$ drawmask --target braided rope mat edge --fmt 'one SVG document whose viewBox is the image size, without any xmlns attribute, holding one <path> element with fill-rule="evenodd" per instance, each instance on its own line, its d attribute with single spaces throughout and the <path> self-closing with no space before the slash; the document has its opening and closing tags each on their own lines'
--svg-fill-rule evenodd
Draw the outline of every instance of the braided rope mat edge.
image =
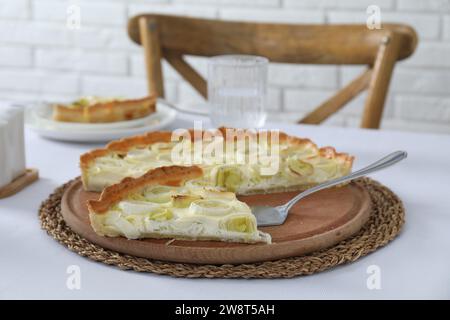
<svg viewBox="0 0 450 320">
<path fill-rule="evenodd" d="M 233 265 L 201 265 L 160 261 L 137 257 L 119 253 L 103 248 L 86 240 L 71 230 L 66 224 L 62 217 L 60 204 L 62 195 L 72 180 L 59 187 L 40 205 L 39 216 L 42 228 L 51 236 L 64 246 L 82 256 L 110 265 L 114 265 L 124 270 L 130 270 L 168 275 L 176 277 L 203 278 L 288 278 L 320 272 L 342 264 L 352 262 L 372 252 L 385 245 L 398 235 L 404 223 L 405 212 L 401 200 L 388 188 L 369 178 L 364 178 L 355 181 L 368 189 L 372 202 L 372 210 L 369 220 L 357 234 L 350 238 L 339 243 L 333 247 L 302 256 L 288 258 L 267 262 Z"/>
</svg>

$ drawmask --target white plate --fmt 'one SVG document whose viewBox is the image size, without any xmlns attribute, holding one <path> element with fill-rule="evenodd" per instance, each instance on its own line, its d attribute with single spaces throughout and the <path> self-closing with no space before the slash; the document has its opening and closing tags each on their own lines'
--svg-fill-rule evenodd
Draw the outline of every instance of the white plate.
<svg viewBox="0 0 450 320">
<path fill-rule="evenodd" d="M 43 137 L 64 141 L 85 142 L 103 142 L 121 138 L 127 136 L 135 135 L 150 131 L 154 131 L 162 129 L 172 123 L 175 119 L 177 112 L 172 108 L 163 99 L 158 99 L 156 106 L 156 112 L 150 115 L 140 119 L 104 124 L 93 124 L 71 123 L 59 122 L 51 120 L 49 108 L 51 108 L 51 104 L 42 105 L 38 107 L 28 108 L 26 115 L 26 125 Z"/>
</svg>

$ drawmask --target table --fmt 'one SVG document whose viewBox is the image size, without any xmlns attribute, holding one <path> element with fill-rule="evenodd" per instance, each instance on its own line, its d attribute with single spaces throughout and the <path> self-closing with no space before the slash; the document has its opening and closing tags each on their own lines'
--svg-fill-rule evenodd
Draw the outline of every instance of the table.
<svg viewBox="0 0 450 320">
<path fill-rule="evenodd" d="M 269 280 L 184 279 L 122 270 L 86 259 L 68 250 L 41 230 L 37 212 L 40 203 L 58 186 L 79 174 L 78 159 L 80 154 L 99 145 L 57 142 L 41 138 L 30 131 L 26 131 L 27 164 L 40 170 L 41 179 L 16 195 L 0 201 L 0 299 L 36 298 L 41 299 L 256 299 L 356 299 L 429 298 L 446 299 L 450 297 L 450 136 L 434 134 L 366 130 L 362 129 L 268 123 L 268 127 L 277 128 L 287 133 L 310 138 L 320 146 L 333 145 L 338 150 L 347 152 L 356 156 L 355 169 L 360 167 L 394 150 L 407 150 L 410 156 L 400 164 L 371 176 L 388 186 L 404 200 L 406 211 L 406 223 L 400 236 L 387 246 L 353 263 L 310 276 L 291 279 Z M 69 276 L 67 270 L 70 265 L 79 266 L 81 273 L 81 290 L 69 290 L 65 284 Z M 377 265 L 380 271 L 381 289 L 368 290 L 367 283 L 369 266 Z M 192 118 L 177 119 L 171 128 L 192 127 Z"/>
</svg>

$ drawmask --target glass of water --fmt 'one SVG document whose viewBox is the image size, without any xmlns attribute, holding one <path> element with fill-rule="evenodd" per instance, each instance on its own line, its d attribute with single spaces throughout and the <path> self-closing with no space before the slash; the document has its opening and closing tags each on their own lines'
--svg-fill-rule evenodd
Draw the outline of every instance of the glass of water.
<svg viewBox="0 0 450 320">
<path fill-rule="evenodd" d="M 261 127 L 265 124 L 266 116 L 265 110 L 267 91 L 267 77 L 268 59 L 260 56 L 244 55 L 224 55 L 210 58 L 208 66 L 208 99 L 212 124 L 217 127 L 224 126 L 239 128 L 257 128 Z"/>
</svg>

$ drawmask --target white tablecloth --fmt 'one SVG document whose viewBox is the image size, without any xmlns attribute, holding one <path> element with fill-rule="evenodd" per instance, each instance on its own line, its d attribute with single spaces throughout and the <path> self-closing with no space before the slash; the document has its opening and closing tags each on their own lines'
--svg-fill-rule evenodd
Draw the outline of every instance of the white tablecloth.
<svg viewBox="0 0 450 320">
<path fill-rule="evenodd" d="M 450 136 L 442 135 L 324 127 L 271 124 L 271 126 L 299 136 L 308 137 L 320 145 L 334 145 L 336 149 L 356 155 L 355 168 L 360 167 L 394 150 L 406 150 L 409 154 L 408 160 L 371 176 L 388 186 L 403 199 L 406 209 L 406 223 L 400 236 L 385 247 L 353 263 L 310 276 L 278 280 L 254 280 L 184 279 L 130 271 L 122 271 L 117 268 L 94 262 L 71 252 L 41 230 L 37 212 L 40 203 L 58 186 L 79 174 L 78 155 L 98 145 L 57 142 L 41 138 L 30 131 L 26 131 L 27 164 L 40 170 L 40 180 L 16 195 L 0 201 L 0 298 L 46 298 L 77 299 L 104 298 L 163 299 L 258 299 L 359 298 L 363 299 L 418 298 L 450 298 Z M 71 290 L 66 287 L 67 269 L 71 265 L 79 265 L 81 273 L 81 290 Z M 368 268 L 371 264 L 379 267 L 381 279 L 381 289 L 368 290 L 367 286 Z M 192 122 L 178 120 L 171 128 L 192 126 Z"/>
</svg>

